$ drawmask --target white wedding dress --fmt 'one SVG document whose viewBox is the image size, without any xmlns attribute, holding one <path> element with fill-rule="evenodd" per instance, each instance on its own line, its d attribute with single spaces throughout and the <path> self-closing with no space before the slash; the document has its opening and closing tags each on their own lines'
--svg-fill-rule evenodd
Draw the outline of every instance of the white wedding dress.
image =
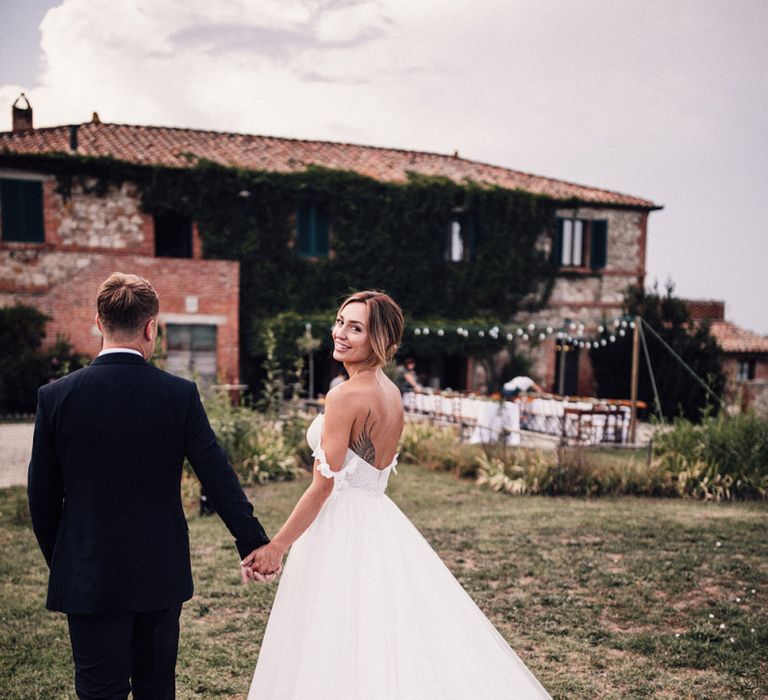
<svg viewBox="0 0 768 700">
<path fill-rule="evenodd" d="M 306 434 L 323 476 L 334 479 L 334 490 L 313 523 L 293 545 L 284 567 L 247 700 L 478 700 L 544 698 L 550 697 L 449 571 L 417 529 L 384 492 L 397 460 L 381 471 L 348 449 L 342 470 L 332 472 L 320 444 L 323 417 L 318 415 Z"/>
</svg>

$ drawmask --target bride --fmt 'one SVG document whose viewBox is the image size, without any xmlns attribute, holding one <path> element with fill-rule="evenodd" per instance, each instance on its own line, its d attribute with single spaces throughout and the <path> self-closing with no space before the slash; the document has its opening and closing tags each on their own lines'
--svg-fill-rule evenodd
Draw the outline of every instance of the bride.
<svg viewBox="0 0 768 700">
<path fill-rule="evenodd" d="M 397 461 L 396 451 L 404 423 L 401 393 L 382 371 L 397 349 L 404 328 L 401 308 L 385 293 L 366 291 L 349 296 L 340 306 L 333 331 L 334 358 L 343 362 L 350 379 L 328 392 L 324 415 L 317 416 L 306 434 L 315 458 L 314 479 L 272 542 L 248 556 L 242 563 L 247 577 L 263 579 L 259 572 L 279 571 L 286 551 L 291 548 L 270 616 L 247 700 L 293 699 L 300 700 L 456 699 L 549 698 L 548 694 L 462 588 L 419 532 L 384 492 Z"/>
</svg>

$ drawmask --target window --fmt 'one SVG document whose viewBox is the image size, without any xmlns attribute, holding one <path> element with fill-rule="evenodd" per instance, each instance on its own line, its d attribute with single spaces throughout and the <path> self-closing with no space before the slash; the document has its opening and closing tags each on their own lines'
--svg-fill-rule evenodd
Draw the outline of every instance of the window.
<svg viewBox="0 0 768 700">
<path fill-rule="evenodd" d="M 329 257 L 329 229 L 327 217 L 315 205 L 308 205 L 299 208 L 297 212 L 297 229 L 296 233 L 297 251 L 300 256 L 310 258 Z"/>
<path fill-rule="evenodd" d="M 43 217 L 43 205 L 42 182 L 33 180 L 0 179 L 0 216 L 2 236 L 2 241 L 41 243 L 45 240 Z"/>
<path fill-rule="evenodd" d="M 156 213 L 154 217 L 155 233 L 155 255 L 159 257 L 192 258 L 192 223 L 191 218 L 168 211 Z"/>
<path fill-rule="evenodd" d="M 198 381 L 201 385 L 207 387 L 216 381 L 216 362 L 217 330 L 216 325 L 178 324 L 168 324 L 166 328 L 167 350 L 165 367 L 167 371 L 180 376 Z"/>
<path fill-rule="evenodd" d="M 607 250 L 607 220 L 592 220 L 561 218 L 557 220 L 557 228 L 552 247 L 552 262 L 559 267 L 602 269 L 606 266 Z"/>
<path fill-rule="evenodd" d="M 737 376 L 737 381 L 743 381 L 755 379 L 755 359 L 743 359 L 738 361 Z"/>
<path fill-rule="evenodd" d="M 474 254 L 475 242 L 475 230 L 473 218 L 467 216 L 462 213 L 456 212 L 449 224 L 446 241 L 445 254 L 445 260 L 452 262 L 459 262 L 471 260 Z"/>
</svg>

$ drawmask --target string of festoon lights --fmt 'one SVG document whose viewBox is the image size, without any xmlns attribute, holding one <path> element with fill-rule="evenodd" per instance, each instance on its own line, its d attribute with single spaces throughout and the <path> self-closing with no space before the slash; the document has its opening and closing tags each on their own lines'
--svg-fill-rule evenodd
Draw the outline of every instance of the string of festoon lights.
<svg viewBox="0 0 768 700">
<path fill-rule="evenodd" d="M 418 325 L 410 330 L 415 337 L 435 336 L 439 338 L 449 337 L 453 334 L 467 339 L 474 338 L 498 340 L 505 340 L 509 342 L 538 343 L 554 337 L 556 341 L 556 350 L 565 349 L 585 349 L 598 350 L 616 342 L 635 329 L 634 317 L 625 315 L 602 320 L 594 331 L 594 321 L 587 322 L 567 319 L 560 324 L 537 324 L 533 323 L 511 326 L 503 324 L 484 326 L 473 324 L 471 326 L 458 324 L 454 326 L 444 323 L 433 325 Z M 588 333 L 586 329 L 592 327 Z"/>
</svg>

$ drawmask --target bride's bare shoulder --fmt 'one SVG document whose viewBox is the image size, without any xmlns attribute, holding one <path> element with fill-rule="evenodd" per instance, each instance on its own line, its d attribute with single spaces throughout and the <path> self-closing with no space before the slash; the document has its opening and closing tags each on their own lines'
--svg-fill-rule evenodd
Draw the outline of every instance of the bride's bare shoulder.
<svg viewBox="0 0 768 700">
<path fill-rule="evenodd" d="M 356 408 L 360 405 L 364 404 L 369 393 L 364 388 L 359 386 L 352 382 L 347 381 L 338 385 L 329 391 L 326 396 L 326 410 L 330 409 L 335 410 Z"/>
</svg>

